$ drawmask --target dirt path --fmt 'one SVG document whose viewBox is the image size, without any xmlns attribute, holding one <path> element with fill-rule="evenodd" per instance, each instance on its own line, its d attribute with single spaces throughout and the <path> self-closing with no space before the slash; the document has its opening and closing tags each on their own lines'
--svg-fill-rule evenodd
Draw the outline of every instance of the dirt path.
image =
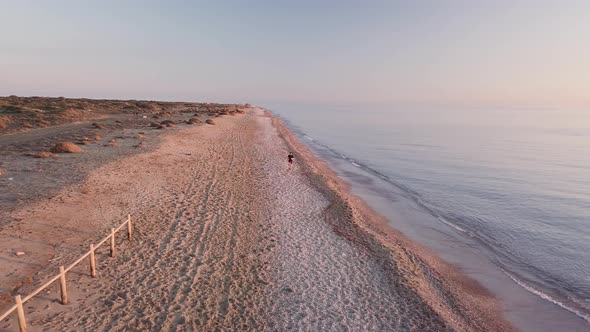
<svg viewBox="0 0 590 332">
<path fill-rule="evenodd" d="M 25 132 L 14 133 L 0 136 L 0 146 L 17 143 L 25 143 L 31 141 L 40 139 L 57 133 L 62 134 L 67 133 L 70 131 L 76 131 L 87 126 L 94 121 L 88 120 L 90 121 L 84 121 L 49 127 L 36 129 Z"/>
<path fill-rule="evenodd" d="M 297 160 L 293 169 L 288 171 L 286 160 L 288 146 L 278 135 L 269 118 L 259 109 L 245 115 L 227 116 L 214 120 L 218 124 L 180 130 L 165 137 L 157 150 L 120 160 L 99 169 L 75 192 L 64 193 L 60 199 L 21 213 L 20 235 L 43 226 L 34 222 L 43 215 L 47 225 L 61 225 L 58 229 L 45 228 L 45 237 L 58 236 L 69 228 L 74 234 L 65 240 L 71 250 L 60 247 L 39 279 L 64 262 L 72 261 L 87 245 L 128 213 L 133 216 L 137 231 L 136 240 L 130 244 L 121 237 L 117 258 L 108 258 L 104 249 L 98 255 L 99 279 L 90 279 L 85 266 L 68 275 L 71 303 L 65 306 L 57 304 L 58 286 L 27 304 L 26 309 L 30 330 L 81 331 L 163 330 L 170 331 L 260 330 L 446 331 L 462 325 L 449 325 L 420 297 L 389 255 L 376 255 L 376 247 L 353 241 L 336 227 L 337 222 L 350 218 L 350 211 L 321 192 Z M 0 331 L 17 329 L 13 319 L 0 323 Z M 26 294 L 33 287 L 25 285 L 20 291 Z"/>
</svg>

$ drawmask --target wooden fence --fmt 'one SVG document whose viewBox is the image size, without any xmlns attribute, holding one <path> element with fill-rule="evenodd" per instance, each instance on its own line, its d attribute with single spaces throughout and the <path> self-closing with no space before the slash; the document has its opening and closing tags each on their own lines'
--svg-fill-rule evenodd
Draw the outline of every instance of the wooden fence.
<svg viewBox="0 0 590 332">
<path fill-rule="evenodd" d="M 95 250 L 110 239 L 110 256 L 115 257 L 115 237 L 117 232 L 127 224 L 127 237 L 130 242 L 132 239 L 132 226 L 130 214 L 128 215 L 126 221 L 116 228 L 111 228 L 110 234 L 99 242 L 97 245 L 91 244 L 89 251 L 84 254 L 65 269 L 64 266 L 60 266 L 59 270 L 59 274 L 55 276 L 27 296 L 22 298 L 20 294 L 15 296 L 15 304 L 10 309 L 0 316 L 0 322 L 16 310 L 18 318 L 18 324 L 21 332 L 26 332 L 27 330 L 25 315 L 23 307 L 23 303 L 29 300 L 59 279 L 60 283 L 61 299 L 61 303 L 65 305 L 68 301 L 66 282 L 66 273 L 81 262 L 88 257 L 89 259 L 89 266 L 90 274 L 94 279 L 96 276 Z"/>
</svg>

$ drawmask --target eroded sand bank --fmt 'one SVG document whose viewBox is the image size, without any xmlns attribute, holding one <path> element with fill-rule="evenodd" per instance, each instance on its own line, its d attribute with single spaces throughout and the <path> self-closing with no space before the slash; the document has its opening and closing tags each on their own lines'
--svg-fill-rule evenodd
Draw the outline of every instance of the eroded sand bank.
<svg viewBox="0 0 590 332">
<path fill-rule="evenodd" d="M 82 184 L 65 190 L 60 199 L 42 203 L 34 209 L 18 212 L 23 227 L 10 230 L 26 234 L 27 228 L 47 227 L 47 236 L 65 226 L 73 231 L 67 244 L 82 251 L 89 243 L 103 236 L 106 230 L 130 213 L 134 219 L 137 233 L 134 242 L 128 243 L 121 236 L 118 256 L 108 258 L 104 249 L 98 256 L 99 278 L 91 279 L 84 264 L 68 276 L 71 301 L 66 307 L 57 303 L 58 285 L 25 305 L 30 330 L 247 330 L 289 330 L 500 331 L 511 329 L 499 316 L 492 297 L 457 274 L 454 270 L 384 226 L 382 220 L 357 199 L 348 194 L 345 186 L 277 121 L 260 109 L 252 109 L 247 114 L 216 119 L 216 125 L 182 129 L 166 134 L 160 146 L 154 151 L 121 159 L 99 168 Z M 75 260 L 75 250 L 58 251 L 50 262 L 39 262 L 39 281 L 54 271 L 55 267 Z M 17 330 L 15 318 L 0 323 L 0 330 Z M 287 169 L 286 156 L 290 150 L 296 153 L 295 167 Z M 26 285 L 17 290 L 26 295 L 34 286 Z"/>
</svg>

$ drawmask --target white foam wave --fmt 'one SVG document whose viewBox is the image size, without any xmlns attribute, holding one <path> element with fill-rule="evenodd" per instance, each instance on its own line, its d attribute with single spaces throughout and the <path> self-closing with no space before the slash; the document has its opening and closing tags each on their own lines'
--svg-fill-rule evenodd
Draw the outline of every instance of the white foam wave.
<svg viewBox="0 0 590 332">
<path fill-rule="evenodd" d="M 576 298 L 569 297 L 570 299 L 571 300 L 582 307 L 588 310 L 590 310 L 590 299 L 585 299 L 581 300 Z"/>
<path fill-rule="evenodd" d="M 440 217 L 436 217 L 445 224 L 461 232 L 466 233 L 467 233 L 467 231 L 459 226 L 452 223 L 446 220 L 442 217 L 438 216 Z"/>
<path fill-rule="evenodd" d="M 360 165 L 354 162 L 351 162 L 351 164 L 357 167 L 362 167 Z"/>
<path fill-rule="evenodd" d="M 522 287 L 531 293 L 536 295 L 547 301 L 548 301 L 570 312 L 583 319 L 590 324 L 590 316 L 589 316 L 578 310 L 569 306 L 547 294 L 542 292 L 527 284 L 517 278 L 505 270 L 501 269 L 503 273 L 505 273 L 509 278 Z"/>
<path fill-rule="evenodd" d="M 306 135 L 304 135 L 305 138 L 311 141 L 313 141 L 315 140 L 310 137 Z"/>
</svg>

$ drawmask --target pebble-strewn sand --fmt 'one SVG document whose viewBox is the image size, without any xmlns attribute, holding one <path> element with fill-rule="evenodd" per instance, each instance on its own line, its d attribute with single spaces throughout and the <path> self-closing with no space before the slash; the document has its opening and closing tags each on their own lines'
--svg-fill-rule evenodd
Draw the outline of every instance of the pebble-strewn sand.
<svg viewBox="0 0 590 332">
<path fill-rule="evenodd" d="M 45 218 L 58 227 L 60 219 L 67 219 L 73 240 L 83 248 L 129 212 L 135 221 L 136 235 L 134 243 L 128 243 L 121 234 L 116 258 L 107 257 L 105 248 L 98 255 L 99 278 L 91 279 L 84 264 L 68 276 L 71 303 L 63 307 L 57 301 L 57 286 L 24 306 L 31 331 L 167 330 L 188 331 L 234 330 L 375 331 L 500 331 L 509 329 L 501 319 L 494 319 L 496 308 L 481 303 L 493 300 L 476 286 L 468 287 L 448 266 L 425 254 L 419 256 L 381 227 L 379 219 L 360 202 L 346 193 L 346 189 L 286 131 L 282 125 L 259 109 L 251 109 L 246 115 L 226 116 L 214 120 L 216 124 L 180 129 L 166 134 L 159 149 L 118 160 L 95 170 L 83 185 L 68 189 L 62 200 L 44 205 Z M 17 331 L 16 320 L 0 321 L 0 331 Z M 286 156 L 291 149 L 296 156 L 294 169 L 287 169 Z M 20 218 L 30 220 L 41 216 L 39 210 L 30 214 L 21 211 Z M 60 261 L 73 260 L 76 255 L 55 253 Z M 93 232 L 83 232 L 86 223 L 92 225 Z M 60 229 L 47 227 L 47 237 Z M 20 291 L 25 294 L 33 287 L 25 285 Z"/>
</svg>

